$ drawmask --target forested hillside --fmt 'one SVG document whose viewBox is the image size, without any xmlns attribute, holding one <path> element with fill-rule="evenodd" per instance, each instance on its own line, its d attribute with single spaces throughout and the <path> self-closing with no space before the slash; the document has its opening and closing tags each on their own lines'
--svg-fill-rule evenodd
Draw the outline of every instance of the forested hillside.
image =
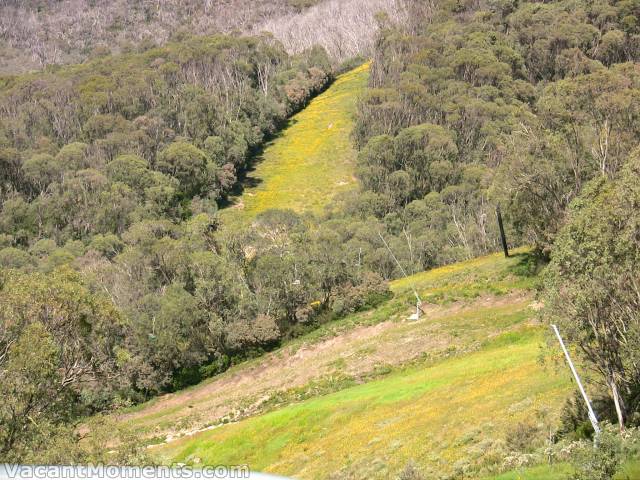
<svg viewBox="0 0 640 480">
<path fill-rule="evenodd" d="M 298 53 L 315 46 L 322 46 L 334 60 L 343 61 L 355 56 L 368 55 L 375 38 L 378 26 L 374 16 L 382 10 L 395 19 L 402 16 L 404 0 L 172 0 L 168 1 L 142 0 L 91 1 L 87 0 L 6 0 L 0 3 L 0 73 L 17 73 L 44 68 L 49 65 L 77 63 L 110 53 L 141 52 L 195 35 L 230 34 L 236 32 L 257 35 L 267 32 L 279 40 L 289 53 Z"/>
<path fill-rule="evenodd" d="M 495 283 L 528 280 L 537 293 L 526 321 L 558 324 L 584 376 L 599 419 L 616 425 L 618 436 L 607 426 L 598 452 L 586 441 L 595 435 L 579 397 L 534 426 L 540 441 L 533 449 L 524 441 L 532 425 L 514 425 L 515 452 L 500 447 L 486 469 L 472 447 L 459 461 L 472 467 L 432 473 L 439 478 L 465 478 L 550 459 L 544 449 L 561 445 L 578 479 L 610 479 L 637 450 L 640 399 L 639 232 L 640 118 L 640 4 L 635 0 L 476 1 L 360 0 L 173 2 L 4 1 L 0 7 L 0 299 L 0 461 L 42 463 L 95 462 L 142 463 L 151 461 L 136 432 L 118 432 L 101 413 L 116 411 L 199 382 L 314 332 L 353 314 L 379 316 L 415 309 L 414 297 L 398 296 L 388 283 L 408 275 L 492 253 L 501 249 L 495 211 L 501 207 L 510 247 L 526 245 L 531 249 L 521 262 L 462 295 L 474 296 Z M 367 386 L 332 398 L 361 409 L 371 390 Z M 478 338 L 443 368 L 462 371 L 472 350 L 488 345 Z M 528 365 L 543 338 L 537 329 L 516 356 Z M 241 440 L 258 435 L 258 419 L 236 428 Z M 288 420 L 285 436 L 303 444 L 306 435 Z M 446 303 L 446 292 L 437 289 L 422 305 Z M 399 461 L 380 445 L 391 468 L 385 473 L 395 475 Z M 445 331 L 452 338 L 465 337 L 471 324 Z M 419 468 L 408 466 L 401 479 L 420 478 Z M 500 397 L 488 389 L 478 401 L 485 405 Z M 329 416 L 341 406 L 313 401 Z M 434 377 L 419 371 L 412 382 Z M 361 462 L 372 452 L 363 442 Z M 261 465 L 273 465 L 257 452 Z M 278 413 L 295 415 L 302 407 Z"/>
<path fill-rule="evenodd" d="M 359 175 L 364 193 L 346 201 L 346 209 L 354 218 L 380 220 L 397 239 L 393 247 L 411 269 L 417 271 L 430 266 L 495 250 L 498 236 L 493 222 L 495 205 L 500 202 L 508 219 L 510 241 L 532 244 L 548 255 L 569 204 L 594 177 L 613 178 L 637 146 L 639 135 L 640 71 L 636 63 L 640 50 L 635 7 L 630 2 L 565 2 L 543 3 L 444 3 L 437 9 L 418 7 L 413 24 L 383 30 L 376 47 L 369 92 L 360 105 L 355 140 L 360 149 Z"/>
<path fill-rule="evenodd" d="M 93 193 L 84 205 L 72 204 L 66 208 L 64 198 L 54 201 L 64 212 L 49 212 L 39 226 L 14 224 L 14 236 L 30 236 L 36 232 L 51 237 L 57 232 L 61 241 L 96 233 L 121 233 L 131 222 L 130 215 L 139 217 L 155 211 L 176 219 L 188 217 L 183 200 L 201 199 L 201 208 L 215 209 L 217 201 L 235 184 L 237 172 L 244 169 L 247 161 L 268 135 L 273 135 L 288 116 L 302 107 L 308 99 L 326 87 L 332 78 L 331 65 L 323 49 L 316 49 L 291 59 L 278 43 L 267 37 L 241 38 L 216 36 L 198 38 L 137 54 L 111 57 L 46 73 L 9 77 L 2 80 L 0 137 L 3 145 L 1 153 L 3 193 L 10 196 L 12 189 L 36 203 L 45 201 L 45 192 L 61 197 L 71 195 L 71 183 L 78 189 Z M 114 218 L 95 210 L 111 202 L 122 202 L 110 211 Z M 100 193 L 111 190 L 112 200 L 99 201 Z M 134 214 L 132 210 L 145 203 L 145 211 Z M 103 178 L 93 176 L 87 170 L 101 173 Z M 59 216 L 67 214 L 73 221 Z"/>
<path fill-rule="evenodd" d="M 0 288 L 1 348 L 5 376 L 27 364 L 42 366 L 15 383 L 2 383 L 11 400 L 2 416 L 1 450 L 5 459 L 45 458 L 49 436 L 65 438 L 66 427 L 81 416 L 118 404 L 136 402 L 163 391 L 174 390 L 225 370 L 229 365 L 277 345 L 282 339 L 313 327 L 322 318 L 334 318 L 387 297 L 388 289 L 382 278 L 370 272 L 357 272 L 338 259 L 340 238 L 328 228 L 312 229 L 293 213 L 273 211 L 260 216 L 251 230 L 231 235 L 219 232 L 218 206 L 257 151 L 284 125 L 285 120 L 331 83 L 335 72 L 324 50 L 318 47 L 291 57 L 270 37 L 198 37 L 140 53 L 105 57 L 84 64 L 2 79 L 0 98 L 0 184 Z M 19 350 L 28 343 L 38 346 L 35 350 Z"/>
</svg>

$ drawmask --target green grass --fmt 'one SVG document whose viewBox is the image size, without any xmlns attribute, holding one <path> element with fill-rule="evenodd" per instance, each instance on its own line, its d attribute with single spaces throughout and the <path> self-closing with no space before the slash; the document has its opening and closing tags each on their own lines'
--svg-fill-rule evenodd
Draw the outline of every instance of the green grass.
<svg viewBox="0 0 640 480">
<path fill-rule="evenodd" d="M 335 385 L 317 385 L 318 396 L 308 396 L 303 388 L 278 396 L 273 410 L 166 444 L 151 450 L 165 462 L 182 462 L 200 464 L 248 464 L 251 468 L 301 478 L 391 478 L 411 460 L 433 475 L 448 474 L 466 469 L 479 475 L 483 468 L 496 462 L 496 453 L 509 431 L 517 424 L 546 412 L 549 422 L 554 422 L 560 406 L 571 390 L 570 378 L 565 372 L 540 364 L 540 347 L 543 342 L 543 327 L 531 322 L 530 293 L 535 279 L 514 274 L 524 255 L 522 251 L 509 260 L 495 254 L 422 273 L 391 284 L 395 297 L 373 311 L 358 314 L 333 322 L 290 343 L 288 347 L 322 341 L 340 335 L 361 324 L 372 324 L 391 319 L 400 322 L 406 315 L 414 286 L 424 298 L 432 298 L 436 308 L 444 308 L 433 322 L 399 323 L 398 327 L 378 336 L 375 343 L 363 346 L 362 355 L 397 344 L 398 335 L 408 340 L 427 327 L 436 335 L 446 331 L 461 346 L 435 356 L 427 355 L 407 365 L 391 366 L 359 384 L 348 379 L 335 379 Z M 556 471 L 545 466 L 526 471 L 529 479 L 561 479 L 566 472 L 566 465 Z M 514 480 L 523 472 L 513 472 L 497 479 Z M 333 365 L 345 364 L 344 358 L 334 358 Z M 459 305 L 478 305 L 470 309 Z"/>
<path fill-rule="evenodd" d="M 518 470 L 491 477 L 488 477 L 484 480 L 566 480 L 572 472 L 571 468 L 566 464 L 562 463 L 557 465 L 542 465 Z"/>
<path fill-rule="evenodd" d="M 476 456 L 475 463 L 482 464 L 481 447 L 502 438 L 507 429 L 531 415 L 532 411 L 554 408 L 566 397 L 568 386 L 567 378 L 544 369 L 536 362 L 541 336 L 538 328 L 523 328 L 517 333 L 488 344 L 481 350 L 471 354 L 444 360 L 427 367 L 416 366 L 390 374 L 384 378 L 292 405 L 273 412 L 168 444 L 157 452 L 167 460 L 219 464 L 247 463 L 253 468 L 301 478 L 325 478 L 340 471 L 348 478 L 387 478 L 411 459 L 422 465 L 448 472 L 458 462 Z"/>
<path fill-rule="evenodd" d="M 491 293 L 500 295 L 516 289 L 528 289 L 534 286 L 537 280 L 535 276 L 528 277 L 517 274 L 519 265 L 527 259 L 528 251 L 525 247 L 513 251 L 510 258 L 506 259 L 499 253 L 476 258 L 418 273 L 409 277 L 392 282 L 391 287 L 395 293 L 406 292 L 412 293 L 412 288 L 416 288 L 424 299 L 428 301 L 431 297 L 435 303 L 445 303 L 463 298 L 472 298 L 482 294 Z"/>
<path fill-rule="evenodd" d="M 356 154 L 350 139 L 356 102 L 359 95 L 366 87 L 369 71 L 369 64 L 365 64 L 340 76 L 326 91 L 311 101 L 308 107 L 289 120 L 289 126 L 276 138 L 267 145 L 254 170 L 249 174 L 247 184 L 257 183 L 256 187 L 247 186 L 241 196 L 231 199 L 234 205 L 222 211 L 223 220 L 235 223 L 250 220 L 257 214 L 268 209 L 292 209 L 300 213 L 307 211 L 319 213 L 335 194 L 356 187 L 357 183 L 354 175 Z"/>
</svg>

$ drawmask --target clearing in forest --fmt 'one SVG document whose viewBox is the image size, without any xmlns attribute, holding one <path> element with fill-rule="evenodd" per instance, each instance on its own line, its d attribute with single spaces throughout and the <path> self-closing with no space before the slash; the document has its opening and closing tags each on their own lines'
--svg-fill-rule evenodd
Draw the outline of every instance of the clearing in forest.
<svg viewBox="0 0 640 480">
<path fill-rule="evenodd" d="M 319 213 L 337 193 L 356 187 L 356 180 L 354 176 L 356 154 L 350 138 L 357 99 L 366 87 L 369 74 L 369 64 L 367 63 L 338 77 L 328 89 L 311 101 L 307 107 L 289 120 L 289 124 L 277 137 L 267 144 L 262 154 L 256 161 L 254 169 L 248 172 L 242 195 L 231 198 L 231 206 L 222 211 L 223 219 L 236 222 L 250 220 L 257 214 L 268 209 L 291 209 L 300 213 L 307 211 Z"/>
</svg>

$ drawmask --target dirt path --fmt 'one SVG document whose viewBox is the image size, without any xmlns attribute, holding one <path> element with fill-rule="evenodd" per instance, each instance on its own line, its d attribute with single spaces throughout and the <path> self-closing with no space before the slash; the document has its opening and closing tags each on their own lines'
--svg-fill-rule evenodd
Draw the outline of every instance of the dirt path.
<svg viewBox="0 0 640 480">
<path fill-rule="evenodd" d="M 502 297 L 482 297 L 470 302 L 456 302 L 445 307 L 432 305 L 425 308 L 425 314 L 420 321 L 389 320 L 373 325 L 357 326 L 336 336 L 311 343 L 295 344 L 270 353 L 258 359 L 241 365 L 209 381 L 178 393 L 164 395 L 138 411 L 120 416 L 122 420 L 143 431 L 146 437 L 172 439 L 226 421 L 250 415 L 259 411 L 262 403 L 277 393 L 304 386 L 332 375 L 351 376 L 357 378 L 368 376 L 381 367 L 396 366 L 425 355 L 435 356 L 457 349 L 473 348 L 479 339 L 503 331 L 504 327 L 487 325 L 485 320 L 500 309 L 525 308 L 532 301 L 525 292 L 516 292 Z M 448 332 L 457 330 L 459 324 L 460 333 L 453 336 Z M 412 311 L 407 309 L 405 317 Z"/>
</svg>

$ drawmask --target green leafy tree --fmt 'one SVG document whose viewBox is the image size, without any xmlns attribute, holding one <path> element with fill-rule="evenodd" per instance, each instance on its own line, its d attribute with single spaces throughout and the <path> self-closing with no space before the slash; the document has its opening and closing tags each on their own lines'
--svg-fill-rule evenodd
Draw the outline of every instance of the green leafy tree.
<svg viewBox="0 0 640 480">
<path fill-rule="evenodd" d="M 180 183 L 180 188 L 185 194 L 192 195 L 199 193 L 211 180 L 207 167 L 208 160 L 205 154 L 196 147 L 189 143 L 181 141 L 173 143 L 160 153 L 156 165 L 159 170 L 177 179 Z"/>
<path fill-rule="evenodd" d="M 97 388 L 108 396 L 118 378 L 115 351 L 116 347 L 121 343 L 124 325 L 123 318 L 110 301 L 92 293 L 81 283 L 78 274 L 68 269 L 59 269 L 48 275 L 37 273 L 28 274 L 15 271 L 3 271 L 0 283 L 0 370 L 3 376 L 2 385 L 11 375 L 13 362 L 27 362 L 30 355 L 38 355 L 38 351 L 12 350 L 15 345 L 41 344 L 45 356 L 32 358 L 38 369 L 22 379 L 20 388 L 37 392 L 39 381 L 46 388 L 54 389 L 57 395 L 65 395 L 67 399 L 59 404 L 61 411 L 51 411 L 52 418 L 43 412 L 45 421 L 56 421 L 55 415 L 72 415 L 81 404 L 77 396 L 83 393 L 90 395 Z M 47 395 L 39 392 L 33 402 L 47 402 Z M 26 425 L 33 423 L 24 415 L 21 421 Z M 37 375 L 50 376 L 52 380 L 44 381 Z M 54 394 L 51 401 L 56 405 L 57 398 Z M 44 331 L 41 340 L 34 338 Z"/>
<path fill-rule="evenodd" d="M 638 408 L 636 396 L 639 389 L 640 367 L 640 295 L 638 286 L 640 257 L 640 245 L 638 238 L 640 191 L 637 180 L 640 170 L 640 156 L 636 152 L 614 181 L 599 179 L 594 181 L 580 198 L 573 204 L 568 222 L 558 235 L 546 275 L 546 311 L 550 321 L 558 323 L 569 342 L 577 345 L 580 353 L 595 371 L 614 403 L 620 430 L 624 428 L 630 412 Z"/>
<path fill-rule="evenodd" d="M 74 171 L 83 169 L 89 166 L 86 156 L 87 152 L 87 145 L 80 142 L 74 142 L 63 147 L 58 153 L 55 158 L 55 164 L 60 171 Z"/>
<path fill-rule="evenodd" d="M 61 166 L 52 155 L 45 153 L 40 154 L 36 154 L 22 164 L 22 168 L 27 179 L 35 184 L 38 191 L 42 191 L 51 183 L 56 180 L 60 180 L 62 171 L 61 170 Z"/>
<path fill-rule="evenodd" d="M 10 342 L 3 342 L 4 349 L 0 359 L 2 363 L 0 389 L 3 399 L 0 409 L 0 456 L 5 461 L 18 461 L 24 453 L 38 444 L 36 440 L 40 433 L 40 423 L 50 424 L 66 420 L 71 412 L 66 404 L 72 403 L 62 386 L 63 380 L 59 370 L 60 348 L 42 323 L 36 322 L 30 324 L 16 337 Z"/>
</svg>

